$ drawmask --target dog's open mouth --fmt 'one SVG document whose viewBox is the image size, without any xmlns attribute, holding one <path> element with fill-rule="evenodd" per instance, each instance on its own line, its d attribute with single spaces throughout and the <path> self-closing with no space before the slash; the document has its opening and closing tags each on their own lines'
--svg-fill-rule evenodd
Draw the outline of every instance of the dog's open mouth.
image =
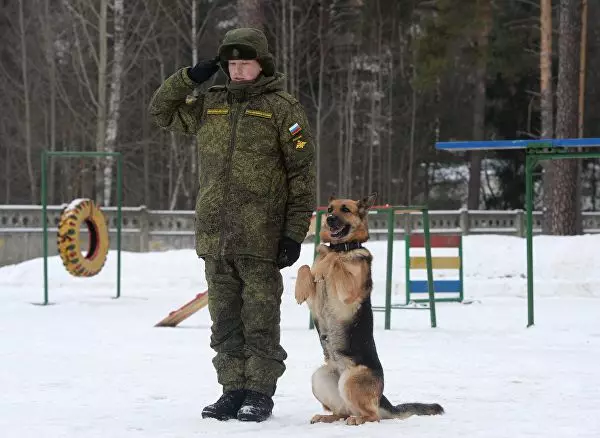
<svg viewBox="0 0 600 438">
<path fill-rule="evenodd" d="M 336 238 L 342 238 L 349 234 L 351 227 L 349 224 L 341 224 L 337 227 L 330 227 L 330 231 L 331 237 Z"/>
</svg>

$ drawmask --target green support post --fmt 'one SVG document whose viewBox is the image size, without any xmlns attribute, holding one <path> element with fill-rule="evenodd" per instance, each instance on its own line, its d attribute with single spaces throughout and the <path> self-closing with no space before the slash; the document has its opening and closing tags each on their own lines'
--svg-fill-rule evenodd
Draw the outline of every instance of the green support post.
<svg viewBox="0 0 600 438">
<path fill-rule="evenodd" d="M 424 208 L 422 211 L 423 216 L 424 234 L 426 258 L 427 272 L 428 290 L 430 313 L 431 328 L 435 328 L 437 326 L 434 293 L 434 291 L 431 250 L 430 241 L 430 237 L 429 220 L 428 209 Z"/>
<path fill-rule="evenodd" d="M 316 212 L 315 223 L 315 241 L 314 252 L 313 257 L 316 258 L 317 252 L 317 247 L 319 246 L 320 242 L 321 223 L 322 219 L 321 218 L 324 212 L 323 210 L 319 210 Z"/>
<path fill-rule="evenodd" d="M 47 188 L 46 184 L 47 174 L 47 154 L 46 150 L 42 150 L 41 169 L 41 174 L 42 182 L 41 186 L 42 208 L 43 245 L 43 266 L 44 288 L 44 300 L 43 305 L 48 305 L 48 263 L 47 256 L 48 258 L 47 218 Z"/>
<path fill-rule="evenodd" d="M 534 295 L 533 290 L 534 286 L 533 269 L 533 169 L 536 161 L 534 157 L 527 153 L 526 158 L 526 208 L 527 212 L 526 216 L 527 224 L 527 254 L 527 286 L 528 308 L 528 322 L 527 327 L 534 325 Z"/>
<path fill-rule="evenodd" d="M 43 260 L 44 294 L 43 305 L 47 305 L 49 301 L 48 284 L 48 236 L 47 213 L 47 159 L 53 157 L 74 158 L 85 157 L 83 158 L 112 157 L 116 157 L 117 161 L 117 233 L 117 273 L 116 286 L 117 290 L 115 299 L 121 297 L 121 245 L 122 223 L 122 154 L 118 152 L 75 151 L 51 151 L 43 150 L 41 158 L 41 185 L 42 217 L 43 239 Z M 108 228 L 110 231 L 110 224 L 108 224 Z"/>
<path fill-rule="evenodd" d="M 117 157 L 117 291 L 116 298 L 120 298 L 121 294 L 121 235 L 122 213 L 122 156 L 120 153 Z"/>
<path fill-rule="evenodd" d="M 324 210 L 317 210 L 315 214 L 315 242 L 313 256 L 313 261 L 317 255 L 317 248 L 320 243 L 321 219 L 322 215 L 324 214 Z M 314 329 L 314 321 L 310 312 L 309 313 L 309 329 Z"/>
<path fill-rule="evenodd" d="M 387 212 L 388 219 L 387 242 L 386 280 L 385 314 L 385 329 L 389 330 L 391 326 L 392 286 L 393 255 L 394 231 L 394 227 L 395 209 L 390 207 Z"/>
<path fill-rule="evenodd" d="M 535 167 L 540 161 L 545 160 L 577 159 L 592 158 L 600 158 L 600 152 L 568 152 L 564 149 L 553 147 L 552 141 L 541 143 L 533 143 L 527 146 L 526 151 L 526 161 L 525 165 L 526 169 L 526 216 L 527 224 L 526 228 L 527 250 L 527 301 L 528 305 L 527 316 L 527 327 L 534 326 L 534 284 L 533 251 L 533 171 Z"/>
<path fill-rule="evenodd" d="M 459 243 L 458 253 L 459 259 L 459 279 L 460 283 L 459 298 L 459 302 L 463 303 L 464 299 L 464 282 L 463 267 L 464 269 L 463 260 L 463 242 L 462 235 L 459 235 L 460 238 Z"/>
<path fill-rule="evenodd" d="M 404 237 L 405 243 L 405 290 L 406 296 L 405 301 L 405 305 L 408 305 L 410 302 L 410 270 L 411 272 L 410 265 L 410 232 L 406 232 Z"/>
</svg>

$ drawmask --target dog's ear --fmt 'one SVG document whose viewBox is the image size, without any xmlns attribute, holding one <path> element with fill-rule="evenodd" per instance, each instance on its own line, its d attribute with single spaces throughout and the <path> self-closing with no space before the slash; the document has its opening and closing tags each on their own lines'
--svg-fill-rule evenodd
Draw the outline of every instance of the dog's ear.
<svg viewBox="0 0 600 438">
<path fill-rule="evenodd" d="M 335 196 L 335 194 L 331 194 L 328 200 L 328 203 L 330 203 L 336 199 L 338 199 Z"/>
<path fill-rule="evenodd" d="M 373 206 L 375 203 L 377 197 L 377 193 L 373 192 L 367 197 L 366 197 L 359 201 L 359 207 L 366 210 Z"/>
</svg>

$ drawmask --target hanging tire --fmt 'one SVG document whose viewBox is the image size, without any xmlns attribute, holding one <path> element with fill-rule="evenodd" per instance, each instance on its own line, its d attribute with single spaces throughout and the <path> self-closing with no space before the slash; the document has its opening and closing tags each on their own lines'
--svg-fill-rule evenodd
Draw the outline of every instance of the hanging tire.
<svg viewBox="0 0 600 438">
<path fill-rule="evenodd" d="M 73 200 L 62 212 L 58 226 L 58 234 L 57 238 L 58 252 L 67 271 L 75 277 L 92 277 L 101 271 L 105 263 L 109 248 L 109 236 L 105 216 L 98 206 L 90 199 L 85 198 Z M 80 229 L 83 224 L 87 225 L 89 237 L 87 254 L 83 255 L 80 239 Z"/>
</svg>

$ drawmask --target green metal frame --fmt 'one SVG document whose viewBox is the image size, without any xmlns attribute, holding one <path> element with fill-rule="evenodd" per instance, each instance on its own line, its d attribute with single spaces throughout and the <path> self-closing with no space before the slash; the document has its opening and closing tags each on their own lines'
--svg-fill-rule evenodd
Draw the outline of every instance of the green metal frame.
<svg viewBox="0 0 600 438">
<path fill-rule="evenodd" d="M 48 235 L 47 212 L 47 166 L 48 158 L 56 157 L 71 158 L 80 158 L 115 157 L 117 164 L 117 180 L 116 187 L 117 209 L 117 261 L 116 298 L 121 297 L 121 242 L 122 220 L 122 154 L 118 152 L 71 151 L 51 151 L 43 150 L 41 158 L 41 189 L 43 238 L 43 266 L 44 288 L 44 300 L 43 304 L 47 305 L 49 301 L 48 286 Z"/>
<path fill-rule="evenodd" d="M 452 152 L 495 150 L 525 150 L 526 158 L 525 166 L 526 194 L 526 228 L 527 290 L 527 327 L 534 325 L 534 289 L 533 266 L 533 169 L 540 161 L 549 160 L 595 158 L 600 158 L 600 151 L 590 151 L 591 149 L 600 147 L 600 138 L 581 138 L 575 138 L 506 140 L 468 141 L 458 141 L 436 142 L 436 149 Z"/>
<path fill-rule="evenodd" d="M 533 172 L 536 165 L 541 161 L 548 160 L 571 159 L 594 158 L 600 158 L 600 152 L 568 152 L 567 149 L 553 146 L 552 142 L 530 143 L 526 148 L 526 228 L 527 250 L 527 282 L 528 320 L 527 327 L 534 325 L 534 288 L 533 265 Z"/>
<path fill-rule="evenodd" d="M 402 213 L 421 212 L 423 219 L 423 224 L 425 244 L 428 288 L 430 319 L 431 327 L 437 327 L 437 321 L 433 285 L 433 277 L 431 255 L 429 213 L 428 208 L 423 206 L 386 206 L 382 207 L 373 207 L 369 209 L 369 214 L 387 213 L 387 244 L 385 306 L 373 306 L 373 311 L 378 312 L 385 311 L 385 329 L 389 330 L 391 326 L 391 311 L 394 309 L 405 309 L 405 306 L 392 304 L 393 253 L 395 218 L 395 214 Z M 326 213 L 326 207 L 320 207 L 315 214 L 315 234 L 313 260 L 317 257 L 317 248 L 320 243 L 321 220 L 322 215 Z M 314 329 L 314 322 L 312 316 L 309 317 L 309 328 Z"/>
<path fill-rule="evenodd" d="M 457 298 L 436 298 L 434 293 L 434 298 L 435 302 L 463 302 L 464 298 L 463 254 L 462 246 L 463 242 L 462 235 L 459 233 L 459 244 L 458 248 L 459 266 L 459 280 L 460 284 L 459 295 Z M 418 303 L 424 303 L 429 301 L 426 299 L 418 299 L 410 300 L 410 294 L 410 233 L 405 234 L 405 253 L 406 265 L 405 269 L 406 287 L 406 305 L 411 302 Z"/>
</svg>

